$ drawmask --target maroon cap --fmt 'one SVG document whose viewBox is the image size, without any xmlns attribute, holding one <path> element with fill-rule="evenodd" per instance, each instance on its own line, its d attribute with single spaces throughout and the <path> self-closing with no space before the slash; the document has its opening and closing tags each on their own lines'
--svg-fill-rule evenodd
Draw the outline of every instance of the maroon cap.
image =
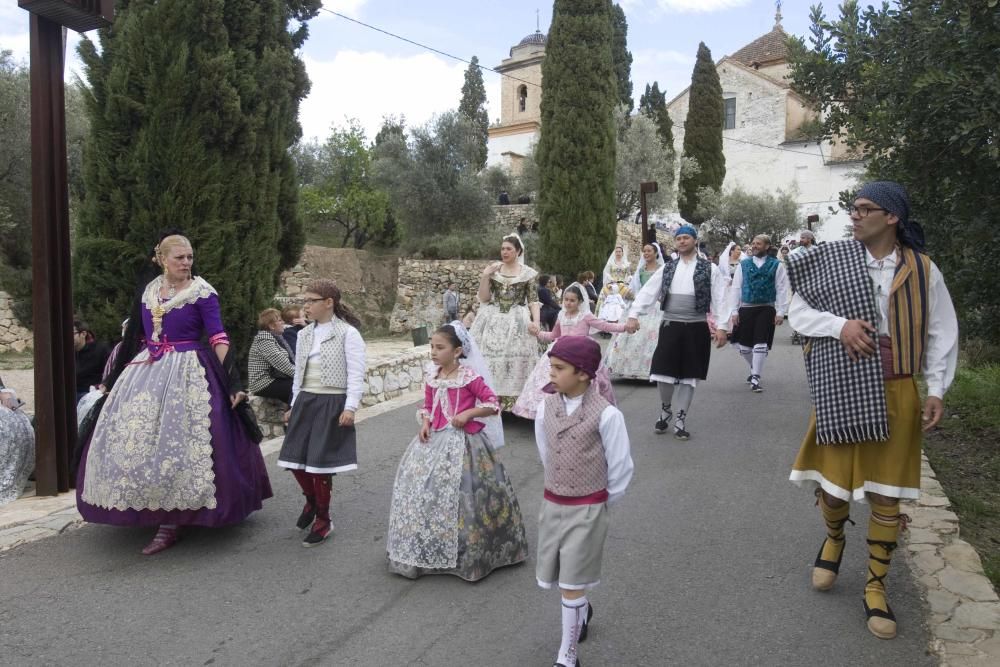
<svg viewBox="0 0 1000 667">
<path fill-rule="evenodd" d="M 564 336 L 559 338 L 548 352 L 549 357 L 556 357 L 572 365 L 578 370 L 584 372 L 593 380 L 601 362 L 602 354 L 600 345 L 592 339 L 586 336 Z"/>
</svg>

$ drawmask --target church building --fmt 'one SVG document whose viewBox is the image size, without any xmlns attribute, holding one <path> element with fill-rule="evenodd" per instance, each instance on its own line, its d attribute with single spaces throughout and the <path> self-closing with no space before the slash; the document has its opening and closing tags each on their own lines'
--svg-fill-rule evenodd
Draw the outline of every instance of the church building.
<svg viewBox="0 0 1000 667">
<path fill-rule="evenodd" d="M 507 76 L 501 77 L 500 122 L 490 127 L 488 131 L 488 166 L 499 165 L 504 166 L 516 172 L 520 167 L 520 161 L 529 154 L 532 146 L 539 138 L 541 123 L 540 105 L 541 97 L 542 62 L 545 54 L 546 35 L 538 29 L 510 49 L 509 58 L 503 60 L 495 70 Z"/>
<path fill-rule="evenodd" d="M 722 58 L 716 65 L 723 91 L 725 116 L 723 123 L 723 147 L 726 163 L 725 189 L 740 187 L 749 192 L 756 192 L 794 189 L 805 229 L 808 216 L 817 215 L 820 222 L 811 225 L 820 240 L 835 240 L 842 237 L 850 218 L 838 206 L 839 192 L 852 188 L 864 165 L 860 156 L 841 143 L 819 142 L 806 137 L 804 129 L 818 117 L 802 97 L 793 91 L 786 78 L 790 71 L 787 42 L 789 35 L 782 29 L 780 8 L 773 29 L 732 54 Z M 674 126 L 675 150 L 681 156 L 690 90 L 686 89 L 666 105 Z"/>
</svg>

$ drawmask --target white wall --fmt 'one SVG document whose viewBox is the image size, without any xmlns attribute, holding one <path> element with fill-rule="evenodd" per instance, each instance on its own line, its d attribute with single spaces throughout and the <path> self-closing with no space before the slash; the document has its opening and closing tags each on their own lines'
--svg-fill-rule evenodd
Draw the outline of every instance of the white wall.
<svg viewBox="0 0 1000 667">
<path fill-rule="evenodd" d="M 786 89 L 730 63 L 722 63 L 718 68 L 723 92 L 736 95 L 736 128 L 723 131 L 723 146 L 726 162 L 725 188 L 741 187 L 752 192 L 796 189 L 804 228 L 806 215 L 819 214 L 820 225 L 814 229 L 819 240 L 829 241 L 842 238 L 844 228 L 850 221 L 844 212 L 830 214 L 829 207 L 837 209 L 838 193 L 854 185 L 854 173 L 861 169 L 861 163 L 825 164 L 831 150 L 828 143 L 785 142 Z M 688 108 L 688 97 L 686 93 L 668 108 L 674 124 L 675 148 L 679 156 L 683 149 L 684 129 Z"/>
<path fill-rule="evenodd" d="M 488 149 L 487 166 L 501 165 L 506 167 L 510 167 L 502 153 L 511 152 L 521 155 L 529 155 L 532 145 L 537 141 L 539 133 L 535 132 L 521 134 L 491 137 L 488 142 Z"/>
</svg>

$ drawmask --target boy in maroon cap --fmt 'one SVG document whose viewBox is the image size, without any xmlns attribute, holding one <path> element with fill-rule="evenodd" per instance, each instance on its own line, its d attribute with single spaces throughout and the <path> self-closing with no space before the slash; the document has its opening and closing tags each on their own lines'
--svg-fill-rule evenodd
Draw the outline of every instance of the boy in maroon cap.
<svg viewBox="0 0 1000 667">
<path fill-rule="evenodd" d="M 535 436 L 544 471 L 544 497 L 540 514 L 536 576 L 539 586 L 548 590 L 557 583 L 562 594 L 562 640 L 554 667 L 575 667 L 581 664 L 577 656 L 577 644 L 587 638 L 587 626 L 594 612 L 586 597 L 586 590 L 599 584 L 603 549 L 609 524 L 608 506 L 623 497 L 633 472 L 629 440 L 623 415 L 591 385 L 601 360 L 601 347 L 589 337 L 570 336 L 559 339 L 548 353 L 551 361 L 550 383 L 545 390 L 551 393 L 538 408 L 535 419 Z"/>
</svg>

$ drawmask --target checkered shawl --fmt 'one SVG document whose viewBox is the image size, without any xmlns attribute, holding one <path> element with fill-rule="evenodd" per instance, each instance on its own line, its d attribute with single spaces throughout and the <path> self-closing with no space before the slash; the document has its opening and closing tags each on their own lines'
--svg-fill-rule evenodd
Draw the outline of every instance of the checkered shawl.
<svg viewBox="0 0 1000 667">
<path fill-rule="evenodd" d="M 804 354 L 807 377 L 816 413 L 818 445 L 888 440 L 889 432 L 882 365 L 878 354 L 856 361 L 852 361 L 838 339 L 831 337 L 809 338 Z M 870 276 L 867 270 L 864 244 L 855 240 L 844 240 L 819 245 L 788 259 L 787 269 L 792 289 L 813 308 L 850 319 L 858 319 L 874 323 L 877 319 L 877 309 Z M 873 338 L 873 343 L 878 351 L 878 340 Z"/>
</svg>

